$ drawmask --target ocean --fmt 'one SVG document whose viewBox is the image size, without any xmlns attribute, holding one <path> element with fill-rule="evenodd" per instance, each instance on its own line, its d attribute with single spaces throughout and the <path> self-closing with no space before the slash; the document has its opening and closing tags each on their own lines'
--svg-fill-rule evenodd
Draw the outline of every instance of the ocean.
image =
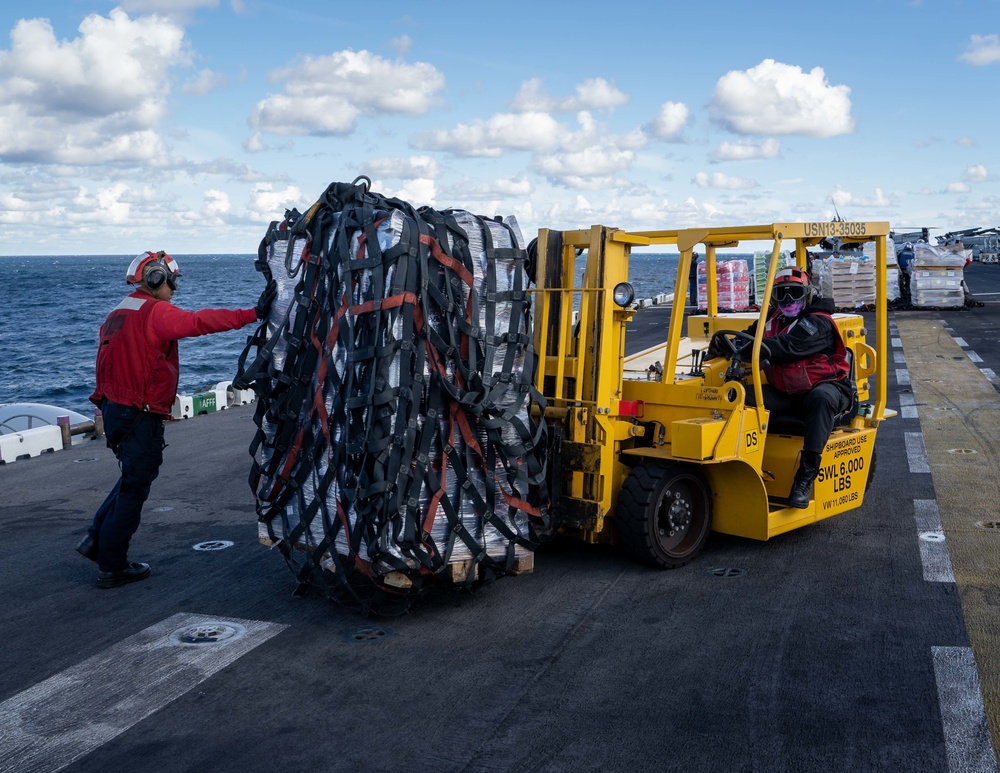
<svg viewBox="0 0 1000 773">
<path fill-rule="evenodd" d="M 0 255 L 0 308 L 4 317 L 0 330 L 0 403 L 37 402 L 92 415 L 94 406 L 87 399 L 94 386 L 94 366 L 99 328 L 109 311 L 130 291 L 123 278 L 133 256 L 99 256 L 20 257 Z M 254 269 L 254 255 L 176 255 L 183 276 L 173 302 L 182 309 L 253 307 L 264 285 L 263 276 Z M 235 376 L 238 357 L 254 327 L 248 326 L 241 330 L 182 340 L 179 344 L 181 370 L 179 393 L 188 395 Z M 674 254 L 636 254 L 630 260 L 630 272 L 637 299 L 673 292 L 678 256 Z"/>
<path fill-rule="evenodd" d="M 96 256 L 22 257 L 0 256 L 0 305 L 5 319 L 0 331 L 0 403 L 37 402 L 92 415 L 94 406 L 87 399 L 94 386 L 94 370 L 99 328 L 109 312 L 130 290 L 124 276 L 133 256 Z M 255 255 L 177 255 L 182 277 L 173 303 L 183 309 L 253 307 L 265 283 L 253 266 Z M 181 367 L 179 392 L 189 394 L 236 376 L 237 359 L 254 327 L 249 325 L 241 330 L 182 340 L 179 344 Z"/>
</svg>

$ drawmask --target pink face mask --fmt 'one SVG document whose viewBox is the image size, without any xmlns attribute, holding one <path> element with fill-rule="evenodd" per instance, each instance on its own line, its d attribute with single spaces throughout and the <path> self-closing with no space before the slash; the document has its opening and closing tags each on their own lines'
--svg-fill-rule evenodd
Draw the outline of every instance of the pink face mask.
<svg viewBox="0 0 1000 773">
<path fill-rule="evenodd" d="M 804 299 L 785 303 L 779 303 L 778 305 L 779 309 L 784 316 L 788 318 L 793 318 L 798 316 L 802 311 L 805 305 Z"/>
</svg>

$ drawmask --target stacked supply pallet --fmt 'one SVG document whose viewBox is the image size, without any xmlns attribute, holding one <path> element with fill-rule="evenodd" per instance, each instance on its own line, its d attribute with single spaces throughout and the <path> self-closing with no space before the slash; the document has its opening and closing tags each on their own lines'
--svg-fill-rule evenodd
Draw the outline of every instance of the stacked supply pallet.
<svg viewBox="0 0 1000 773">
<path fill-rule="evenodd" d="M 748 309 L 750 305 L 750 281 L 748 265 L 744 258 L 716 262 L 717 298 L 718 309 L 739 311 Z M 707 271 L 706 263 L 702 261 L 698 265 L 698 304 L 700 310 L 708 309 Z"/>
<path fill-rule="evenodd" d="M 832 300 L 837 308 L 858 308 L 875 302 L 875 263 L 862 257 L 842 257 L 817 258 L 813 263 L 813 282 L 819 289 L 822 296 Z"/>
<path fill-rule="evenodd" d="M 887 301 L 897 301 L 900 297 L 899 268 L 895 242 L 891 239 L 886 239 L 886 271 Z M 875 251 L 875 242 L 866 242 L 863 247 L 863 253 L 864 257 L 874 262 L 876 258 Z"/>
<path fill-rule="evenodd" d="M 760 303 L 765 294 L 769 264 L 770 266 L 771 253 L 767 252 L 757 252 L 753 254 L 754 272 L 754 297 L 757 303 Z M 795 257 L 793 253 L 787 252 L 779 252 L 777 271 L 779 271 L 783 268 L 795 265 Z"/>
<path fill-rule="evenodd" d="M 369 605 L 379 593 L 413 598 L 438 582 L 467 584 L 532 570 L 534 546 L 548 534 L 544 425 L 531 412 L 541 399 L 531 383 L 537 360 L 532 346 L 526 253 L 516 221 L 480 217 L 462 210 L 415 209 L 400 200 L 383 197 L 356 183 L 333 183 L 305 216 L 293 210 L 268 230 L 256 268 L 278 283 L 278 295 L 265 322 L 256 360 L 234 383 L 253 382 L 259 396 L 251 481 L 258 503 L 260 540 L 278 547 L 299 580 L 339 599 Z"/>
<path fill-rule="evenodd" d="M 914 247 L 914 257 L 911 269 L 911 293 L 913 306 L 918 308 L 941 307 L 960 307 L 964 305 L 965 297 L 963 286 L 964 268 L 970 257 L 970 251 L 964 249 L 961 243 L 943 246 L 934 246 L 924 243 L 916 243 Z"/>
</svg>

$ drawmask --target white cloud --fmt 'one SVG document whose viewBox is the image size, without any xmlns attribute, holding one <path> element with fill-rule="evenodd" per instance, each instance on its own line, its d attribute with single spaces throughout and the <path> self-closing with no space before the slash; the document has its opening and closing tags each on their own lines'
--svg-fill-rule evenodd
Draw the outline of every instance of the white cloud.
<svg viewBox="0 0 1000 773">
<path fill-rule="evenodd" d="M 850 88 L 844 85 L 832 86 L 827 82 L 824 70 L 819 66 L 806 73 L 799 67 L 767 59 L 747 71 L 730 71 L 717 82 L 711 105 L 714 119 L 729 130 L 741 134 L 786 134 L 823 138 L 854 132 L 854 120 L 851 116 Z"/>
<path fill-rule="evenodd" d="M 965 181 L 974 183 L 985 182 L 989 177 L 987 168 L 981 164 L 969 166 L 964 173 L 963 178 Z"/>
<path fill-rule="evenodd" d="M 410 156 L 409 158 L 389 157 L 378 158 L 365 162 L 363 171 L 371 177 L 375 176 L 408 179 L 423 178 L 433 180 L 440 176 L 440 171 L 437 161 L 432 157 L 424 155 L 420 156 Z"/>
<path fill-rule="evenodd" d="M 735 190 L 745 189 L 757 187 L 756 181 L 750 179 L 718 173 L 709 174 L 704 172 L 698 172 L 692 180 L 700 189 L 711 188 Z"/>
<path fill-rule="evenodd" d="M 843 189 L 839 186 L 829 196 L 838 209 L 843 207 L 866 208 L 880 208 L 898 206 L 895 196 L 887 197 L 881 188 L 875 188 L 873 197 L 856 196 L 850 192 Z"/>
<path fill-rule="evenodd" d="M 169 89 L 168 70 L 173 66 L 189 63 L 183 29 L 162 17 L 132 18 L 117 8 L 108 17 L 91 14 L 79 26 L 80 36 L 73 40 L 56 40 L 51 24 L 45 19 L 19 20 L 11 34 L 11 49 L 0 51 L 0 155 L 7 162 L 65 163 L 87 165 L 126 162 L 136 163 L 163 158 L 167 151 L 156 129 L 165 114 Z"/>
<path fill-rule="evenodd" d="M 573 152 L 561 152 L 535 158 L 534 169 L 552 181 L 573 188 L 595 190 L 627 185 L 627 181 L 617 177 L 618 173 L 623 172 L 630 168 L 634 159 L 634 151 L 621 149 L 610 145 L 600 145 Z"/>
<path fill-rule="evenodd" d="M 485 121 L 477 120 L 469 124 L 461 124 L 452 130 L 439 130 L 420 135 L 413 140 L 415 146 L 423 149 L 445 151 L 459 156 L 472 157 L 500 157 L 505 150 L 545 151 L 556 147 L 567 135 L 565 128 L 551 116 L 545 113 L 500 113 Z"/>
<path fill-rule="evenodd" d="M 248 205 L 248 215 L 253 219 L 265 223 L 282 218 L 286 209 L 297 208 L 302 212 L 304 207 L 311 205 L 312 201 L 307 201 L 298 187 L 294 186 L 288 186 L 282 191 L 273 191 L 269 183 L 259 183 L 250 192 L 250 201 Z"/>
<path fill-rule="evenodd" d="M 122 225 L 128 223 L 131 218 L 131 204 L 128 200 L 131 192 L 128 186 L 123 183 L 117 183 L 109 187 L 98 190 L 95 194 L 91 194 L 84 188 L 80 189 L 74 201 L 79 213 L 70 213 L 66 216 L 71 221 L 97 222 L 106 225 Z"/>
<path fill-rule="evenodd" d="M 967 136 L 962 136 L 957 139 L 956 142 L 959 145 L 965 147 L 974 147 L 977 145 L 976 141 L 973 137 Z"/>
<path fill-rule="evenodd" d="M 218 216 L 225 215 L 231 212 L 232 208 L 228 194 L 222 191 L 210 189 L 204 193 L 204 212 L 211 216 Z"/>
<path fill-rule="evenodd" d="M 541 78 L 533 78 L 523 83 L 511 103 L 511 109 L 517 112 L 576 112 L 581 110 L 604 109 L 611 109 L 628 103 L 629 97 L 603 78 L 588 79 L 576 85 L 576 96 L 558 98 L 550 96 L 543 91 Z"/>
<path fill-rule="evenodd" d="M 673 141 L 678 139 L 689 118 L 689 111 L 686 104 L 668 101 L 662 105 L 656 117 L 650 126 L 650 133 L 658 139 L 666 141 Z"/>
<path fill-rule="evenodd" d="M 226 84 L 224 76 L 209 69 L 203 69 L 193 78 L 182 85 L 180 89 L 183 93 L 202 96 L 217 90 Z"/>
<path fill-rule="evenodd" d="M 396 197 L 408 202 L 415 207 L 426 206 L 434 206 L 436 202 L 436 188 L 434 180 L 417 178 L 417 179 L 408 180 L 404 186 L 395 189 L 379 186 L 387 196 Z"/>
<path fill-rule="evenodd" d="M 710 157 L 713 162 L 764 159 L 777 158 L 780 153 L 780 143 L 772 138 L 761 142 L 748 141 L 722 142 Z"/>
<path fill-rule="evenodd" d="M 974 66 L 984 66 L 1000 62 L 1000 35 L 995 34 L 983 35 L 973 34 L 970 38 L 966 51 L 957 58 Z"/>
<path fill-rule="evenodd" d="M 251 136 L 242 143 L 243 149 L 250 153 L 255 153 L 263 151 L 267 149 L 267 145 L 263 141 L 262 136 L 259 132 L 256 132 Z"/>
<path fill-rule="evenodd" d="M 434 97 L 444 86 L 444 76 L 432 65 L 425 63 L 394 63 L 365 50 L 357 52 L 347 50 L 320 57 L 308 57 L 294 66 L 283 68 L 272 73 L 272 81 L 285 81 L 284 92 L 270 95 L 259 102 L 249 118 L 250 125 L 257 130 L 282 135 L 346 135 L 354 131 L 358 117 L 365 115 L 397 114 L 418 115 L 425 113 L 431 107 Z"/>
<path fill-rule="evenodd" d="M 944 191 L 945 193 L 956 194 L 961 194 L 970 192 L 971 188 L 966 182 L 954 182 L 947 185 Z"/>
<path fill-rule="evenodd" d="M 500 179 L 486 182 L 464 181 L 454 188 L 454 195 L 461 198 L 472 200 L 521 199 L 528 197 L 533 192 L 533 186 L 529 178 L 522 174 L 512 178 Z"/>
</svg>

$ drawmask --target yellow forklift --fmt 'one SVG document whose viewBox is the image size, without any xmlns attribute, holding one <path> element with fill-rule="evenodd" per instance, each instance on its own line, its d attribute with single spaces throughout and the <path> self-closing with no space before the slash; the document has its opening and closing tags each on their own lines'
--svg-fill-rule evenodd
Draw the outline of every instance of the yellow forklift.
<svg viewBox="0 0 1000 773">
<path fill-rule="evenodd" d="M 545 416 L 551 436 L 549 483 L 555 518 L 561 532 L 591 543 L 610 541 L 641 562 L 667 569 L 687 564 L 702 548 L 710 531 L 763 540 L 861 506 L 875 465 L 875 439 L 879 424 L 896 413 L 886 410 L 887 317 L 886 252 L 889 223 L 837 221 L 676 230 L 629 232 L 602 226 L 573 231 L 541 230 L 534 246 L 534 343 L 539 356 L 538 384 L 547 401 Z M 850 410 L 839 418 L 826 446 L 808 508 L 791 508 L 786 503 L 802 449 L 801 429 L 786 417 L 771 417 L 763 405 L 761 363 L 768 357 L 763 332 L 781 249 L 794 247 L 796 264 L 806 269 L 807 249 L 835 236 L 856 244 L 875 243 L 876 287 L 874 347 L 861 314 L 834 314 L 848 351 L 857 398 Z M 680 253 L 672 309 L 662 345 L 626 357 L 626 325 L 636 313 L 634 292 L 629 282 L 629 259 L 632 248 L 671 245 Z M 719 313 L 716 286 L 717 250 L 762 241 L 770 244 L 770 261 L 759 313 Z M 685 292 L 696 246 L 706 254 L 707 312 L 685 317 Z M 729 356 L 708 359 L 705 355 L 712 340 Z M 578 258 L 586 257 L 582 278 L 578 283 Z M 757 319 L 756 336 L 742 332 Z M 755 407 L 746 403 L 749 392 L 756 394 Z"/>
</svg>

